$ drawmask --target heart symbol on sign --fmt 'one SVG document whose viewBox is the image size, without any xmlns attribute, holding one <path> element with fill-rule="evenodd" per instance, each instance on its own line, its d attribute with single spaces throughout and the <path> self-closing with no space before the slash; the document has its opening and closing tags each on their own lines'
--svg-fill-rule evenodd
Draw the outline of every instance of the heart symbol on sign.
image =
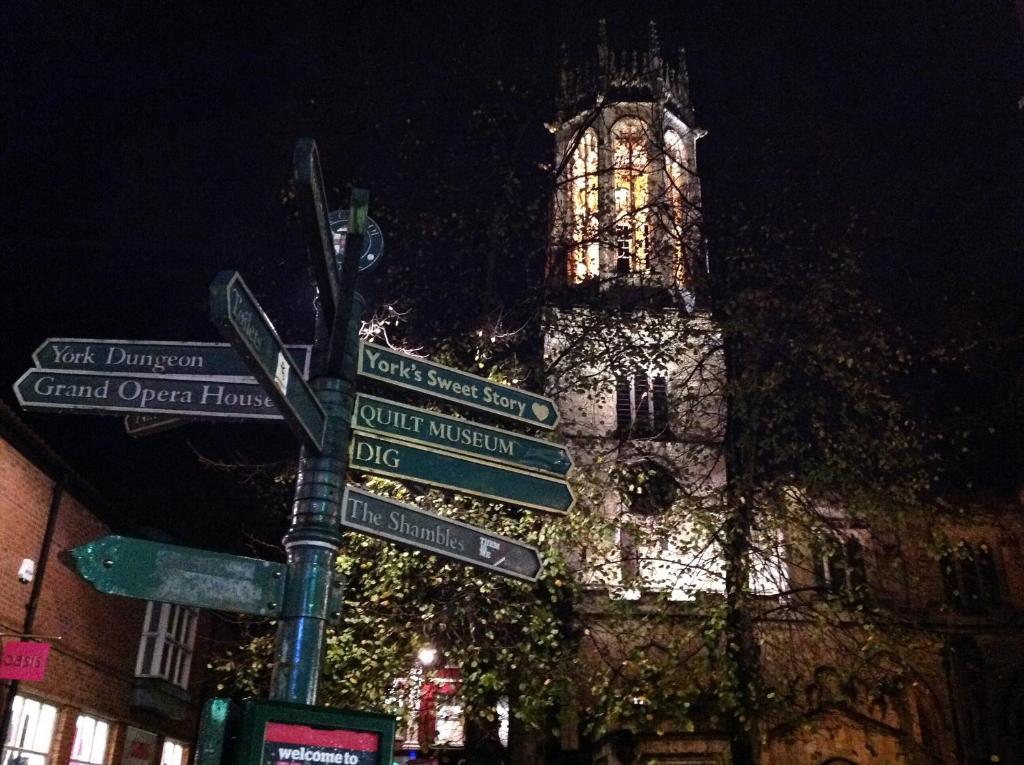
<svg viewBox="0 0 1024 765">
<path fill-rule="evenodd" d="M 543 404 L 537 403 L 532 403 L 531 407 L 533 415 L 540 421 L 546 421 L 550 412 L 549 407 Z"/>
</svg>

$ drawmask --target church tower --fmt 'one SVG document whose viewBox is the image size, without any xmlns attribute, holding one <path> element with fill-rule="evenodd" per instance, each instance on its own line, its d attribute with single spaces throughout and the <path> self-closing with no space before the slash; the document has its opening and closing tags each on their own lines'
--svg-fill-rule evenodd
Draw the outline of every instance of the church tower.
<svg viewBox="0 0 1024 765">
<path fill-rule="evenodd" d="M 601 22 L 595 62 L 571 70 L 563 64 L 557 120 L 548 126 L 554 137 L 558 183 L 553 204 L 547 279 L 553 296 L 544 317 L 544 346 L 549 392 L 559 403 L 564 437 L 573 455 L 577 512 L 588 529 L 573 558 L 594 626 L 581 648 L 599 676 L 604 666 L 624 683 L 599 691 L 608 699 L 627 697 L 633 700 L 612 712 L 608 735 L 577 743 L 587 762 L 631 763 L 630 754 L 683 756 L 691 744 L 704 754 L 725 751 L 720 730 L 700 739 L 681 730 L 657 730 L 645 721 L 645 706 L 662 693 L 643 677 L 645 645 L 665 634 L 684 635 L 673 621 L 634 619 L 630 614 L 690 610 L 704 594 L 722 591 L 721 565 L 712 529 L 724 482 L 723 438 L 724 417 L 721 336 L 709 312 L 696 145 L 705 132 L 696 125 L 682 49 L 675 64 L 664 60 L 653 21 L 646 51 L 612 53 Z M 605 627 L 626 614 L 614 631 Z"/>
<path fill-rule="evenodd" d="M 689 97 L 687 72 L 682 49 L 674 66 L 662 60 L 656 28 L 651 22 L 647 51 L 614 53 L 609 49 L 603 20 L 600 27 L 596 63 L 571 70 L 563 63 L 557 122 L 548 126 L 555 136 L 559 186 L 555 201 L 549 279 L 553 284 L 566 286 L 599 285 L 601 289 L 628 287 L 666 290 L 673 303 L 692 311 L 703 280 L 704 262 L 701 232 L 700 185 L 696 167 L 696 145 L 705 132 L 697 127 Z"/>
<path fill-rule="evenodd" d="M 556 298 L 545 315 L 545 351 L 550 391 L 559 402 L 565 436 L 573 448 L 579 475 L 587 475 L 580 505 L 608 519 L 611 529 L 608 549 L 597 555 L 607 564 L 583 574 L 637 598 L 647 587 L 671 591 L 678 600 L 692 597 L 697 589 L 717 587 L 708 577 L 696 574 L 707 562 L 695 562 L 673 546 L 680 533 L 668 511 L 679 500 L 707 495 L 721 485 L 722 376 L 721 340 L 708 311 L 696 147 L 704 131 L 696 126 L 682 50 L 675 66 L 663 61 L 653 21 L 647 51 L 611 53 L 602 21 L 595 66 L 562 71 L 558 121 L 548 127 L 553 132 L 559 181 L 554 204 L 548 278 Z M 642 537 L 656 541 L 657 550 L 647 549 Z"/>
</svg>

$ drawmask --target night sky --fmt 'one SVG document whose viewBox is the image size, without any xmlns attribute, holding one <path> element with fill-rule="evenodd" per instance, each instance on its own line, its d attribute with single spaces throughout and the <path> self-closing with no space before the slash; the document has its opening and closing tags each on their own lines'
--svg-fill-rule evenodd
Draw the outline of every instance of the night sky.
<svg viewBox="0 0 1024 765">
<path fill-rule="evenodd" d="M 375 279 L 378 299 L 403 302 L 396 290 L 417 269 L 441 287 L 460 272 L 457 254 L 442 262 L 417 246 L 410 221 L 492 206 L 477 127 L 478 109 L 507 114 L 498 152 L 527 176 L 551 156 L 545 122 L 554 118 L 561 44 L 575 63 L 592 59 L 599 18 L 606 17 L 612 48 L 645 48 L 648 20 L 655 19 L 666 54 L 685 44 L 698 123 L 709 131 L 699 154 L 707 210 L 772 192 L 772 185 L 748 172 L 769 145 L 803 184 L 809 208 L 825 217 L 850 208 L 871 210 L 878 234 L 870 265 L 903 330 L 914 335 L 972 330 L 997 340 L 976 351 L 979 366 L 944 378 L 948 384 L 927 394 L 931 407 L 962 407 L 966 417 L 1021 408 L 1022 365 L 1022 114 L 1016 103 L 1024 94 L 1021 28 L 1010 0 L 969 2 L 767 3 L 373 3 L 296 6 L 102 3 L 71 11 L 59 4 L 6 4 L 0 15 L 0 76 L 3 80 L 0 261 L 0 397 L 16 407 L 10 385 L 31 363 L 31 351 L 48 336 L 220 341 L 205 312 L 209 282 L 222 269 L 239 269 L 289 342 L 307 341 L 311 330 L 309 274 L 301 238 L 283 201 L 295 138 L 311 135 L 319 144 L 332 207 L 342 207 L 352 183 L 371 190 L 371 214 L 385 227 L 386 259 Z M 211 546 L 278 528 L 249 507 L 256 497 L 222 472 L 198 467 L 197 453 L 216 459 L 286 459 L 295 449 L 291 434 L 279 426 L 197 425 L 134 442 L 118 417 L 24 414 L 24 419 L 129 517 Z M 1003 490 L 1024 472 L 1020 430 L 974 445 L 963 473 Z M 429 318 L 421 300 L 409 322 Z M 520 258 L 515 241 L 502 256 Z"/>
</svg>

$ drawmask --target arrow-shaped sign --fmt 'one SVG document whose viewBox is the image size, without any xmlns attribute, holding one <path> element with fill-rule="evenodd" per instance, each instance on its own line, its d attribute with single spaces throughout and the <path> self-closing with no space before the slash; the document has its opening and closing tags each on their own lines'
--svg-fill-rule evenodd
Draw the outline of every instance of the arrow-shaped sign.
<svg viewBox="0 0 1024 765">
<path fill-rule="evenodd" d="M 555 427 L 559 419 L 557 408 L 552 399 L 509 386 L 498 384 L 490 380 L 385 347 L 360 342 L 357 370 L 360 376 L 376 380 L 475 408 L 508 419 L 550 429 Z"/>
<path fill-rule="evenodd" d="M 400 440 L 375 436 L 365 432 L 355 431 L 352 436 L 349 464 L 354 468 L 389 477 L 420 482 L 498 501 L 561 514 L 567 512 L 574 503 L 573 495 L 566 482 L 486 462 L 482 462 L 434 447 L 423 447 Z"/>
<path fill-rule="evenodd" d="M 410 505 L 374 495 L 350 485 L 345 492 L 341 525 L 373 536 L 420 549 L 504 575 L 529 581 L 536 581 L 542 569 L 542 561 L 536 548 L 487 530 L 421 510 Z"/>
<path fill-rule="evenodd" d="M 69 550 L 64 554 L 77 573 L 98 591 L 109 594 L 210 609 L 265 616 L 279 616 L 284 591 L 286 566 L 275 562 L 112 535 L 97 539 Z"/>
<path fill-rule="evenodd" d="M 465 420 L 363 394 L 357 394 L 351 427 L 378 435 L 390 436 L 467 455 L 471 459 L 480 458 L 516 467 L 525 470 L 564 477 L 572 465 L 571 457 L 564 446 L 540 439 L 482 425 Z"/>
<path fill-rule="evenodd" d="M 33 361 L 38 368 L 132 374 L 136 373 L 149 374 L 193 375 L 205 378 L 227 377 L 253 379 L 250 370 L 229 343 L 118 340 L 112 339 L 65 338 L 48 338 L 33 352 Z M 299 363 L 304 377 L 308 378 L 311 350 L 310 345 L 287 345 L 288 350 Z"/>
<path fill-rule="evenodd" d="M 280 339 L 275 329 L 238 273 L 226 271 L 219 274 L 210 287 L 210 304 L 212 317 L 226 339 L 230 342 L 271 397 L 279 410 L 298 437 L 320 452 L 327 418 L 323 407 L 312 390 L 303 378 L 302 372 Z"/>
<path fill-rule="evenodd" d="M 257 383 L 182 376 L 134 374 L 130 375 L 43 369 L 30 369 L 15 382 L 14 389 L 19 402 L 26 410 L 47 411 L 74 411 L 103 414 L 137 413 L 178 415 L 196 419 L 251 419 L 280 420 L 281 416 L 267 393 Z"/>
</svg>

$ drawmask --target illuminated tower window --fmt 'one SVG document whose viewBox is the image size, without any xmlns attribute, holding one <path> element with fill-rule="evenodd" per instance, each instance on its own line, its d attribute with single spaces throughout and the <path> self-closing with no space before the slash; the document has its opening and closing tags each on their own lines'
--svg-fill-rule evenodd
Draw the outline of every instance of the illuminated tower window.
<svg viewBox="0 0 1024 765">
<path fill-rule="evenodd" d="M 684 243 L 686 239 L 685 200 L 684 192 L 686 177 L 683 162 L 683 142 L 681 137 L 675 130 L 667 130 L 664 137 L 665 180 L 666 186 L 668 250 L 672 258 L 672 276 L 675 286 L 681 287 L 685 284 L 686 272 Z"/>
<path fill-rule="evenodd" d="M 583 134 L 573 156 L 572 171 L 572 234 L 573 246 L 570 261 L 570 280 L 577 283 L 599 274 L 598 201 L 598 158 L 597 135 L 593 129 L 587 129 Z"/>
<path fill-rule="evenodd" d="M 616 248 L 616 273 L 639 272 L 646 269 L 649 232 L 648 136 L 645 124 L 637 118 L 625 117 L 616 122 L 612 130 L 614 173 L 615 230 Z"/>
</svg>

